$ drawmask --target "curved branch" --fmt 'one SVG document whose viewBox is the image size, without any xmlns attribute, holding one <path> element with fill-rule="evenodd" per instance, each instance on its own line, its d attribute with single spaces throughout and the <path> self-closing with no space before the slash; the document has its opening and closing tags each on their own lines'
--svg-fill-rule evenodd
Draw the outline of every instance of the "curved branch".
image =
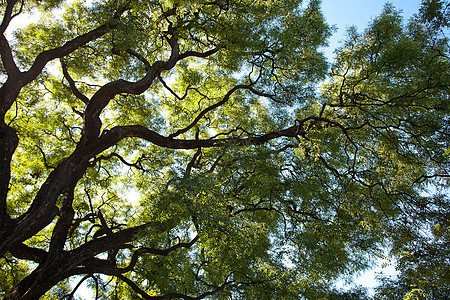
<svg viewBox="0 0 450 300">
<path fill-rule="evenodd" d="M 61 57 L 60 61 L 62 69 L 63 74 L 67 81 L 68 81 L 70 89 L 75 96 L 86 104 L 88 104 L 89 100 L 86 96 L 81 93 L 76 86 L 75 82 L 72 78 L 68 72 L 67 66 L 63 59 Z"/>
<path fill-rule="evenodd" d="M 226 103 L 229 99 L 233 93 L 239 89 L 243 89 L 248 88 L 251 86 L 249 85 L 238 85 L 234 87 L 233 87 L 223 98 L 222 100 L 206 108 L 201 112 L 199 114 L 188 126 L 173 133 L 168 136 L 169 138 L 173 138 L 180 135 L 181 134 L 186 132 L 196 125 L 202 117 L 206 115 L 209 111 L 213 110 L 218 107 Z"/>
<path fill-rule="evenodd" d="M 101 121 L 99 117 L 103 110 L 116 95 L 124 93 L 138 95 L 146 91 L 163 70 L 168 70 L 173 68 L 179 59 L 179 47 L 177 38 L 174 34 L 168 41 L 171 48 L 171 55 L 167 61 L 157 61 L 151 65 L 143 78 L 135 82 L 132 82 L 121 79 L 107 83 L 103 86 L 94 94 L 85 110 L 84 121 L 85 124 L 82 137 L 82 143 L 84 144 L 95 139 L 99 136 L 101 127 Z"/>
<path fill-rule="evenodd" d="M 131 49 L 127 49 L 126 52 L 131 55 L 133 56 L 143 63 L 146 71 L 148 72 L 151 68 L 151 65 L 146 58 L 142 56 L 142 55 Z"/>
<path fill-rule="evenodd" d="M 201 148 L 198 148 L 196 152 L 193 156 L 192 158 L 187 165 L 185 172 L 185 177 L 188 178 L 191 176 L 191 172 L 193 167 L 194 167 L 196 163 L 198 158 L 201 157 Z"/>
<path fill-rule="evenodd" d="M 427 179 L 436 178 L 450 178 L 450 174 L 437 174 L 429 175 L 423 174 L 413 181 L 413 183 L 421 183 L 427 180 Z"/>
<path fill-rule="evenodd" d="M 266 93 L 259 91 L 255 89 L 250 86 L 249 89 L 251 92 L 259 96 L 268 98 L 269 99 L 273 101 L 278 103 L 282 103 L 291 106 L 286 101 L 279 99 L 273 94 Z"/>
<path fill-rule="evenodd" d="M 168 70 L 172 69 L 179 60 L 183 58 L 180 57 L 180 52 L 177 35 L 173 34 L 171 38 L 167 40 L 171 48 L 171 54 L 169 58 L 166 62 L 163 63 L 163 68 L 164 70 Z"/>
<path fill-rule="evenodd" d="M 70 293 L 62 297 L 61 299 L 66 299 L 64 298 L 71 299 L 72 299 L 76 292 L 83 282 L 90 278 L 91 278 L 95 281 L 96 289 L 96 295 L 95 299 L 98 299 L 98 280 L 94 275 L 90 274 L 84 276 L 77 284 Z"/>
<path fill-rule="evenodd" d="M 179 293 L 172 293 L 164 295 L 154 296 L 149 295 L 139 287 L 133 281 L 122 275 L 115 276 L 127 284 L 137 293 L 145 299 L 151 300 L 168 299 L 174 299 L 179 298 L 177 299 L 194 300 L 199 300 L 215 294 L 219 292 L 225 288 L 225 287 L 231 283 L 227 281 L 220 286 L 215 288 L 216 289 L 203 293 L 196 297 L 194 297 Z"/>
<path fill-rule="evenodd" d="M 28 71 L 23 73 L 23 77 L 21 81 L 21 86 L 24 86 L 34 80 L 41 72 L 47 63 L 57 58 L 61 58 L 71 53 L 90 42 L 99 38 L 106 34 L 116 27 L 115 23 L 125 11 L 131 9 L 125 5 L 120 9 L 116 11 L 112 17 L 111 21 L 92 30 L 82 35 L 78 36 L 71 40 L 66 42 L 63 46 L 41 52 L 36 58 L 34 62 Z"/>
<path fill-rule="evenodd" d="M 172 252 L 180 248 L 190 248 L 198 239 L 198 235 L 189 242 L 179 243 L 169 248 L 163 250 L 150 248 L 140 248 L 135 251 L 127 267 L 117 268 L 113 259 L 108 260 L 96 258 L 95 256 L 104 252 L 121 248 L 131 248 L 132 246 L 125 243 L 132 240 L 136 234 L 150 225 L 144 225 L 142 226 L 134 227 L 111 235 L 88 242 L 74 250 L 67 252 L 65 259 L 65 263 L 67 271 L 65 277 L 69 277 L 74 275 L 85 274 L 99 273 L 107 275 L 117 276 L 133 270 L 140 256 L 144 254 L 149 254 L 167 256 Z"/>
<path fill-rule="evenodd" d="M 97 154 L 115 144 L 116 144 L 121 140 L 128 137 L 135 137 L 144 139 L 156 145 L 167 148 L 174 149 L 196 149 L 200 147 L 204 147 L 208 148 L 213 147 L 223 147 L 229 145 L 257 145 L 265 143 L 277 138 L 284 137 L 295 137 L 305 133 L 299 124 L 279 131 L 273 131 L 266 134 L 244 138 L 232 138 L 200 140 L 189 140 L 175 139 L 163 136 L 145 127 L 138 125 L 130 125 L 128 126 L 117 126 L 101 135 L 96 144 L 100 146 L 96 150 Z"/>
<path fill-rule="evenodd" d="M 72 267 L 81 265 L 99 254 L 112 249 L 116 249 L 122 247 L 133 240 L 136 234 L 146 229 L 152 228 L 156 232 L 165 232 L 171 229 L 174 225 L 169 222 L 152 222 L 118 231 L 119 232 L 112 233 L 90 241 L 68 252 L 68 261 Z M 161 253 L 167 253 L 166 255 L 177 248 L 184 247 L 188 244 L 182 242 L 181 245 L 177 245 L 165 250 L 160 250 L 154 249 L 154 252 L 161 251 Z M 125 270 L 128 267 L 121 269 L 116 269 L 116 271 Z"/>
<path fill-rule="evenodd" d="M 191 52 L 187 52 L 181 55 L 178 42 L 178 39 L 175 33 L 172 33 L 172 37 L 167 39 L 168 43 L 171 48 L 171 54 L 167 61 L 156 61 L 151 67 L 147 62 L 146 65 L 147 73 L 142 79 L 136 82 L 132 82 L 124 80 L 116 80 L 105 85 L 97 91 L 91 99 L 85 111 L 85 127 L 83 133 L 82 142 L 84 143 L 95 140 L 100 134 L 101 125 L 100 114 L 114 96 L 123 93 L 138 95 L 146 91 L 150 86 L 156 77 L 158 77 L 163 70 L 169 70 L 173 68 L 179 60 L 190 56 L 207 57 L 217 52 L 222 47 L 218 47 L 205 53 Z M 134 55 L 140 59 L 144 59 L 136 53 L 132 51 L 132 55 Z"/>
<path fill-rule="evenodd" d="M 179 100 L 182 100 L 188 95 L 188 91 L 192 88 L 189 87 L 186 89 L 184 95 L 180 97 L 180 96 L 175 93 L 176 92 L 172 90 L 162 78 L 161 76 L 158 76 L 159 81 L 161 82 L 164 87 L 165 88 L 174 96 Z"/>
<path fill-rule="evenodd" d="M 133 167 L 139 170 L 144 170 L 140 163 L 143 157 L 139 158 L 135 163 L 131 163 L 127 161 L 120 155 L 114 152 L 113 152 L 106 156 L 102 155 L 95 158 L 91 165 L 95 165 L 98 162 L 104 160 L 108 160 L 115 157 L 116 158 L 120 160 L 123 164 L 129 166 L 129 167 Z"/>
<path fill-rule="evenodd" d="M 41 52 L 36 58 L 34 62 L 30 68 L 27 72 L 23 73 L 23 78 L 21 81 L 21 85 L 23 86 L 34 80 L 41 72 L 47 63 L 57 58 L 61 58 L 71 53 L 90 42 L 99 38 L 111 31 L 115 26 L 113 22 L 108 23 L 103 25 L 96 28 L 65 43 L 63 46 Z"/>
<path fill-rule="evenodd" d="M 208 57 L 216 53 L 224 47 L 223 45 L 220 45 L 210 50 L 205 52 L 189 51 L 183 53 L 179 55 L 179 60 L 189 57 L 193 57 L 204 58 Z"/>
<path fill-rule="evenodd" d="M 266 93 L 261 92 L 253 88 L 254 82 L 246 85 L 238 85 L 234 87 L 229 91 L 225 95 L 222 100 L 206 108 L 202 111 L 199 114 L 188 126 L 173 133 L 168 136 L 169 138 L 173 138 L 188 131 L 196 125 L 200 120 L 202 118 L 209 112 L 221 106 L 226 103 L 234 92 L 240 89 L 247 89 L 253 93 L 259 96 L 266 97 L 276 102 L 281 103 L 288 104 L 284 101 L 276 98 L 274 95 Z M 178 96 L 166 85 L 164 81 L 162 81 L 163 85 L 173 94 L 180 100 L 183 99 Z M 187 93 L 182 97 L 184 98 Z"/>
<path fill-rule="evenodd" d="M 152 248 L 140 248 L 136 250 L 133 254 L 132 258 L 129 265 L 126 267 L 119 269 L 121 273 L 125 273 L 132 270 L 137 262 L 138 259 L 141 255 L 146 254 L 152 254 L 162 256 L 166 256 L 170 254 L 172 252 L 180 248 L 189 248 L 193 246 L 197 241 L 199 237 L 198 235 L 189 242 L 179 243 L 169 248 L 163 250 Z"/>
<path fill-rule="evenodd" d="M 48 164 L 47 158 L 45 153 L 43 149 L 37 144 L 36 145 L 36 146 L 41 154 L 43 159 L 44 166 L 48 169 L 54 169 L 55 167 Z"/>
<path fill-rule="evenodd" d="M 18 1 L 19 0 L 8 0 L 7 3 L 2 22 L 0 26 L 0 33 L 4 33 L 12 19 L 16 16 L 22 11 L 24 2 L 22 0 L 21 6 L 19 10 L 19 12 L 14 15 L 12 15 L 14 7 Z"/>
<path fill-rule="evenodd" d="M 9 45 L 3 35 L 0 36 L 0 54 L 9 76 L 8 79 L 0 89 L 0 99 L 1 103 L 0 110 L 0 115 L 2 118 L 16 99 L 21 89 L 26 85 L 36 79 L 48 62 L 57 58 L 63 57 L 71 53 L 92 41 L 101 37 L 115 28 L 114 22 L 111 22 L 96 28 L 87 33 L 77 37 L 65 43 L 63 46 L 41 52 L 36 58 L 29 70 L 25 72 L 20 72 L 16 65 L 15 65 Z"/>
</svg>

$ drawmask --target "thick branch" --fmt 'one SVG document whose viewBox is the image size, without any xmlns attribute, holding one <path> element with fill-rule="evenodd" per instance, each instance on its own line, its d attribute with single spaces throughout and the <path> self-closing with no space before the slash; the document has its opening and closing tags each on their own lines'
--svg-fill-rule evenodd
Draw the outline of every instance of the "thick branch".
<svg viewBox="0 0 450 300">
<path fill-rule="evenodd" d="M 117 143 L 121 140 L 128 137 L 136 137 L 144 139 L 158 146 L 174 149 L 191 149 L 215 147 L 222 147 L 228 145 L 255 145 L 262 144 L 274 139 L 281 137 L 295 137 L 304 133 L 299 125 L 295 125 L 283 130 L 277 131 L 273 131 L 263 135 L 245 138 L 232 138 L 200 140 L 186 140 L 169 138 L 161 135 L 140 125 L 132 125 L 128 126 L 119 126 L 115 127 L 101 136 L 98 144 L 103 147 L 100 148 L 104 150 Z"/>
<path fill-rule="evenodd" d="M 99 117 L 104 108 L 105 108 L 113 97 L 122 93 L 138 95 L 146 91 L 150 86 L 155 78 L 158 77 L 163 70 L 169 70 L 173 68 L 179 60 L 190 56 L 205 57 L 212 55 L 221 49 L 221 47 L 202 53 L 190 51 L 180 55 L 180 51 L 177 37 L 175 33 L 172 33 L 172 37 L 167 39 L 171 50 L 170 56 L 166 62 L 158 61 L 150 66 L 148 62 L 141 56 L 133 51 L 128 52 L 144 62 L 147 70 L 146 75 L 140 80 L 136 82 L 131 82 L 124 80 L 119 80 L 111 82 L 105 85 L 96 92 L 90 101 L 85 112 L 85 127 L 83 133 L 83 142 L 91 141 L 95 139 L 99 136 L 101 127 L 101 121 Z"/>
<path fill-rule="evenodd" d="M 0 33 L 2 33 L 3 34 L 9 25 L 10 21 L 14 18 L 15 14 L 14 16 L 12 15 L 14 7 L 18 1 L 19 0 L 8 0 L 7 3 L 7 5 L 4 13 L 2 22 L 0 26 Z M 20 11 L 22 10 L 23 2 L 22 0 Z"/>
<path fill-rule="evenodd" d="M 9 77 L 15 77 L 19 75 L 20 71 L 15 62 L 13 57 L 12 50 L 9 43 L 3 33 L 0 36 L 0 53 L 3 65 L 4 65 L 6 72 Z"/>
<path fill-rule="evenodd" d="M 47 251 L 37 248 L 33 248 L 21 243 L 12 249 L 11 249 L 10 253 L 15 257 L 21 259 L 30 260 L 39 263 L 43 262 L 47 256 Z"/>
<path fill-rule="evenodd" d="M 132 82 L 120 79 L 120 80 L 113 81 L 105 85 L 97 91 L 91 99 L 86 109 L 84 118 L 85 123 L 83 132 L 82 143 L 85 143 L 96 139 L 99 135 L 101 127 L 101 121 L 99 117 L 104 108 L 108 105 L 111 100 L 115 96 L 122 93 L 138 95 L 146 91 L 150 86 L 155 78 L 164 70 L 168 70 L 174 67 L 179 58 L 179 45 L 176 37 L 174 34 L 168 41 L 171 48 L 171 54 L 168 60 L 164 62 L 160 61 L 155 62 L 148 70 L 145 76 L 140 80 L 136 82 Z"/>
<path fill-rule="evenodd" d="M 23 81 L 22 86 L 23 86 L 34 80 L 42 71 L 45 66 L 49 61 L 66 56 L 71 53 L 83 46 L 94 40 L 99 38 L 104 35 L 110 31 L 115 27 L 112 23 L 109 23 L 104 25 L 100 26 L 93 30 L 87 33 L 77 37 L 67 42 L 63 46 L 48 50 L 44 51 L 37 56 L 33 64 L 29 70 L 23 74 Z"/>
<path fill-rule="evenodd" d="M 209 147 L 223 147 L 229 145 L 255 145 L 262 144 L 274 139 L 282 137 L 295 137 L 304 133 L 302 127 L 303 121 L 299 125 L 295 125 L 283 130 L 270 132 L 263 135 L 244 138 L 232 138 L 200 140 L 182 140 L 165 137 L 142 126 L 136 125 L 115 127 L 90 143 L 77 149 L 72 155 L 55 168 L 41 188 L 27 213 L 20 218 L 16 224 L 14 232 L 21 234 L 12 234 L 7 237 L 5 242 L 0 248 L 3 251 L 14 244 L 20 242 L 30 237 L 54 219 L 58 211 L 55 205 L 57 198 L 66 187 L 76 183 L 83 174 L 90 158 L 94 157 L 103 151 L 116 144 L 123 139 L 129 137 L 135 137 L 144 139 L 156 145 L 167 148 L 176 149 L 195 149 Z"/>
<path fill-rule="evenodd" d="M 32 203 L 27 212 L 15 220 L 10 221 L 7 229 L 1 231 L 0 242 L 0 255 L 13 248 L 19 243 L 21 243 L 31 237 L 53 221 L 58 214 L 59 210 L 56 203 L 60 195 L 69 188 L 75 186 L 78 181 L 83 175 L 89 165 L 88 161 L 90 157 L 86 157 L 84 152 L 78 147 L 72 155 L 62 161 L 50 174 L 36 195 Z"/>
<path fill-rule="evenodd" d="M 74 198 L 74 188 L 70 188 L 64 193 L 61 205 L 59 214 L 60 216 L 57 222 L 53 231 L 50 245 L 49 250 L 49 258 L 51 259 L 52 256 L 63 252 L 68 233 L 71 227 L 74 216 L 74 211 L 72 205 Z"/>
<path fill-rule="evenodd" d="M 84 115 L 84 126 L 82 139 L 82 143 L 85 144 L 98 138 L 101 128 L 101 121 L 99 116 L 103 110 L 116 95 L 123 93 L 138 95 L 144 92 L 151 84 L 163 69 L 164 62 L 157 61 L 159 62 L 154 63 L 145 76 L 140 80 L 136 82 L 132 82 L 120 79 L 109 83 L 105 85 L 96 92 L 89 102 Z"/>
<path fill-rule="evenodd" d="M 69 252 L 68 260 L 71 267 L 82 265 L 85 262 L 99 254 L 109 250 L 119 248 L 132 241 L 137 233 L 146 229 L 151 229 L 155 232 L 164 232 L 172 228 L 175 225 L 169 225 L 169 223 L 153 222 L 129 228 L 92 240 Z M 182 247 L 181 245 L 176 248 Z"/>
<path fill-rule="evenodd" d="M 63 46 L 41 52 L 36 58 L 30 69 L 26 72 L 19 72 L 12 58 L 11 50 L 4 36 L 0 37 L 0 51 L 1 56 L 9 75 L 8 79 L 0 89 L 0 117 L 3 117 L 16 99 L 21 89 L 26 85 L 34 80 L 40 74 L 47 63 L 54 59 L 63 57 L 71 53 L 92 41 L 104 35 L 113 29 L 114 26 L 112 22 L 101 26 L 87 33 L 77 37 L 65 43 Z"/>
<path fill-rule="evenodd" d="M 11 229 L 13 224 L 10 224 L 10 218 L 7 212 L 7 204 L 6 200 L 10 182 L 11 175 L 10 166 L 11 160 L 19 141 L 18 136 L 15 130 L 7 125 L 0 119 L 0 241 L 8 236 L 8 230 L 5 230 L 8 225 Z"/>
</svg>

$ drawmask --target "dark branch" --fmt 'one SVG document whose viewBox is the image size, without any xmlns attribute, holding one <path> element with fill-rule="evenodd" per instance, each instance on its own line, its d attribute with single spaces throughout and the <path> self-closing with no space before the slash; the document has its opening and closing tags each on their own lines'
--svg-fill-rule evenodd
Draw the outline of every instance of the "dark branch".
<svg viewBox="0 0 450 300">
<path fill-rule="evenodd" d="M 132 270 L 136 264 L 140 256 L 144 254 L 150 254 L 162 256 L 166 256 L 170 254 L 172 252 L 180 248 L 189 248 L 193 246 L 197 241 L 199 237 L 198 238 L 198 235 L 189 242 L 178 243 L 173 246 L 163 250 L 160 249 L 150 248 L 145 247 L 137 249 L 133 254 L 129 264 L 127 267 L 117 269 L 120 273 L 124 273 L 128 272 Z"/>
<path fill-rule="evenodd" d="M 274 102 L 281 103 L 288 105 L 289 105 L 288 103 L 283 100 L 277 98 L 276 95 L 262 92 L 257 90 L 250 86 L 249 87 L 248 89 L 253 93 L 259 96 L 268 98 L 274 101 Z"/>
<path fill-rule="evenodd" d="M 90 274 L 88 274 L 81 279 L 70 293 L 66 295 L 62 298 L 60 299 L 64 299 L 66 298 L 70 300 L 73 299 L 74 296 L 76 292 L 82 284 L 85 281 L 90 278 L 91 278 L 94 280 L 96 288 L 96 295 L 95 299 L 98 299 L 98 289 L 99 287 L 98 280 L 94 275 Z"/>
<path fill-rule="evenodd" d="M 197 161 L 198 158 L 201 157 L 201 148 L 198 148 L 198 149 L 190 161 L 187 165 L 185 173 L 186 178 L 189 178 L 191 174 L 192 169 L 195 165 Z"/>
<path fill-rule="evenodd" d="M 223 147 L 229 145 L 259 145 L 280 137 L 295 137 L 304 134 L 304 132 L 297 124 L 286 129 L 278 131 L 273 131 L 263 135 L 245 138 L 233 138 L 198 140 L 184 140 L 165 137 L 145 127 L 138 125 L 131 125 L 129 126 L 117 126 L 106 132 L 100 137 L 97 144 L 100 146 L 97 151 L 101 150 L 100 152 L 116 144 L 121 140 L 128 137 L 135 137 L 144 139 L 156 145 L 167 148 L 176 149 L 190 149 L 217 147 Z"/>
<path fill-rule="evenodd" d="M 233 93 L 238 90 L 241 89 L 249 88 L 251 86 L 249 85 L 238 85 L 233 88 L 224 96 L 222 100 L 206 108 L 201 112 L 199 114 L 188 126 L 173 133 L 168 136 L 169 138 L 173 138 L 180 135 L 181 134 L 186 132 L 196 125 L 199 121 L 202 118 L 210 111 L 214 110 L 215 108 L 219 107 L 227 102 Z"/>
<path fill-rule="evenodd" d="M 137 293 L 145 299 L 152 300 L 174 299 L 197 300 L 203 299 L 207 297 L 215 294 L 223 290 L 228 284 L 232 283 L 227 281 L 220 286 L 210 291 L 203 293 L 196 297 L 194 297 L 179 293 L 172 293 L 164 295 L 154 296 L 149 295 L 139 287 L 132 281 L 126 277 L 122 275 L 117 275 L 117 279 L 118 278 L 127 284 Z"/>
<path fill-rule="evenodd" d="M 48 253 L 45 250 L 37 248 L 33 248 L 21 243 L 11 249 L 10 252 L 14 257 L 21 259 L 30 260 L 39 263 L 43 262 L 46 258 Z"/>
<path fill-rule="evenodd" d="M 21 6 L 19 10 L 19 12 L 14 15 L 13 14 L 14 7 L 18 1 L 19 0 L 8 0 L 7 3 L 2 22 L 0 26 L 0 32 L 3 36 L 3 34 L 9 25 L 9 24 L 13 18 L 21 12 L 23 7 L 23 2 L 22 0 Z"/>
<path fill-rule="evenodd" d="M 77 88 L 74 80 L 73 80 L 68 72 L 67 66 L 63 59 L 61 57 L 60 61 L 64 77 L 65 77 L 69 84 L 69 86 L 72 92 L 75 96 L 86 104 L 88 104 L 89 100 L 86 96 L 81 93 Z"/>
<path fill-rule="evenodd" d="M 152 222 L 118 231 L 96 239 L 92 240 L 69 252 L 68 252 L 71 264 L 76 265 L 80 265 L 99 254 L 114 249 L 120 248 L 133 240 L 136 234 L 143 230 L 152 228 L 154 232 L 164 232 L 175 226 L 168 223 Z M 169 251 L 167 250 L 159 250 L 162 251 Z M 172 249 L 168 252 L 174 251 Z M 176 248 L 182 247 L 181 245 Z"/>
<path fill-rule="evenodd" d="M 179 100 L 183 100 L 188 94 L 189 88 L 190 90 L 189 86 L 185 91 L 185 94 L 181 97 L 176 94 L 167 84 L 162 78 L 163 77 L 159 76 L 158 77 L 159 80 L 168 91 Z"/>
<path fill-rule="evenodd" d="M 69 231 L 72 226 L 72 222 L 74 217 L 74 211 L 72 205 L 74 198 L 74 187 L 69 189 L 63 194 L 63 198 L 60 207 L 59 218 L 53 230 L 51 241 L 49 249 L 49 258 L 51 259 L 52 256 L 62 253 L 64 249 L 64 245 L 66 241 Z"/>
<path fill-rule="evenodd" d="M 23 78 L 21 84 L 23 86 L 34 80 L 42 71 L 45 66 L 49 61 L 66 56 L 71 53 L 90 42 L 99 38 L 114 29 L 113 21 L 104 25 L 100 26 L 93 30 L 87 33 L 77 37 L 65 43 L 63 46 L 48 50 L 44 51 L 37 56 L 33 64 L 29 70 L 23 74 Z"/>
<path fill-rule="evenodd" d="M 142 158 L 142 157 L 135 162 L 136 163 L 131 163 L 127 161 L 120 155 L 114 152 L 113 152 L 106 156 L 102 155 L 95 158 L 95 159 L 92 163 L 92 165 L 94 165 L 98 162 L 104 160 L 108 160 L 112 158 L 116 158 L 120 160 L 122 163 L 130 167 L 133 167 L 140 170 L 143 170 L 143 168 L 140 163 L 140 161 Z"/>
<path fill-rule="evenodd" d="M 20 71 L 15 62 L 13 57 L 12 50 L 9 43 L 3 34 L 1 34 L 0 37 L 0 53 L 4 67 L 8 76 L 12 78 L 16 78 L 20 73 Z"/>
<path fill-rule="evenodd" d="M 216 47 L 215 48 L 205 52 L 188 51 L 183 53 L 179 55 L 179 60 L 189 57 L 193 57 L 204 58 L 208 57 L 216 53 L 223 48 L 225 47 L 221 45 L 220 45 Z"/>
<path fill-rule="evenodd" d="M 140 54 L 131 49 L 129 49 L 125 51 L 127 52 L 127 53 L 133 56 L 143 63 L 147 72 L 150 70 L 151 66 L 147 59 Z"/>
</svg>

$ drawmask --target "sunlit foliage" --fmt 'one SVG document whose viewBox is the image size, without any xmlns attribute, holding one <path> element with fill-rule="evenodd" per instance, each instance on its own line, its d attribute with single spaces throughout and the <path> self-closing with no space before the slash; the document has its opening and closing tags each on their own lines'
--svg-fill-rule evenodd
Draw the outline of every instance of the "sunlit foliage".
<svg viewBox="0 0 450 300">
<path fill-rule="evenodd" d="M 363 288 L 339 292 L 332 284 L 369 268 L 379 254 L 387 249 L 398 259 L 399 279 L 384 282 L 375 295 L 381 299 L 442 299 L 449 296 L 449 223 L 448 194 L 450 134 L 449 101 L 450 70 L 448 36 L 449 4 L 445 1 L 425 0 L 417 14 L 408 21 L 389 3 L 362 33 L 350 27 L 345 43 L 336 52 L 336 58 L 330 66 L 321 51 L 331 33 L 317 0 L 143 1 L 8 1 L 0 1 L 3 14 L 0 42 L 1 67 L 0 112 L 0 297 L 7 299 L 75 299 L 86 289 L 97 299 L 361 299 L 369 296 Z M 25 14 L 40 17 L 21 27 L 10 25 Z"/>
</svg>

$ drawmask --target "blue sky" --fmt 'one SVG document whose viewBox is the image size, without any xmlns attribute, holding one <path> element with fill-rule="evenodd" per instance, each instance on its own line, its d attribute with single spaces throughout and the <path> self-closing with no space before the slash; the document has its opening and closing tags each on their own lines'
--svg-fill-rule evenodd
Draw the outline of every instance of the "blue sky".
<svg viewBox="0 0 450 300">
<path fill-rule="evenodd" d="M 404 18 L 407 19 L 412 15 L 418 11 L 421 1 L 422 0 L 393 0 L 389 1 L 385 0 L 322 0 L 322 9 L 327 21 L 331 25 L 336 25 L 337 30 L 330 39 L 330 45 L 325 52 L 330 58 L 335 48 L 339 46 L 339 41 L 343 40 L 345 36 L 346 28 L 352 25 L 356 25 L 359 31 L 363 31 L 369 22 L 380 13 L 385 3 L 388 2 L 392 3 L 396 8 L 402 10 Z"/>
</svg>

